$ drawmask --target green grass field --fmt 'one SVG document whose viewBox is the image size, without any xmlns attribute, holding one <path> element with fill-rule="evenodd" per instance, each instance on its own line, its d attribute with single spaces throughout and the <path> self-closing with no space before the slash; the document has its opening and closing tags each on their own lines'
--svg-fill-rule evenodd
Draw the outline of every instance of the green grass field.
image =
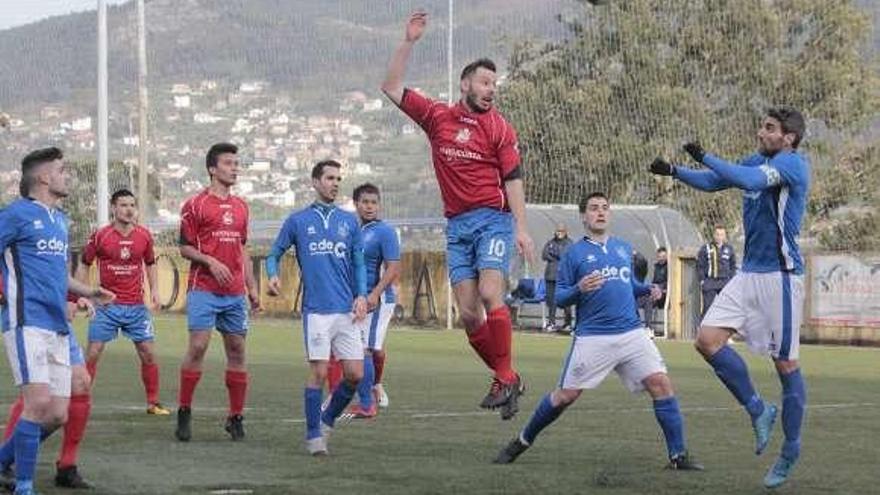
<svg viewBox="0 0 880 495">
<path fill-rule="evenodd" d="M 492 493 L 723 494 L 764 492 L 761 481 L 782 440 L 778 422 L 769 453 L 756 458 L 748 419 L 688 343 L 660 342 L 685 413 L 690 449 L 707 468 L 702 474 L 664 471 L 665 449 L 647 397 L 629 395 L 614 376 L 596 391 L 587 392 L 512 466 L 497 466 L 489 463 L 500 448 L 518 432 L 543 393 L 554 386 L 570 339 L 518 333 L 515 342 L 518 366 L 530 385 L 519 415 L 509 423 L 476 407 L 488 386 L 488 375 L 459 332 L 394 327 L 389 338 L 385 381 L 392 405 L 375 420 L 347 422 L 335 429 L 328 458 L 310 458 L 303 449 L 302 394 L 305 373 L 300 322 L 257 319 L 249 336 L 251 386 L 246 415 L 247 440 L 233 444 L 222 429 L 226 403 L 221 342 L 215 338 L 195 400 L 193 441 L 184 445 L 173 440 L 174 417 L 146 416 L 134 348 L 122 339 L 108 347 L 95 383 L 92 418 L 81 451 L 79 470 L 99 488 L 92 493 L 147 494 L 279 494 L 306 493 L 445 494 Z M 801 349 L 809 395 L 802 460 L 792 480 L 777 492 L 791 494 L 880 494 L 876 463 L 880 449 L 880 350 L 809 346 Z M 178 365 L 186 342 L 185 321 L 179 317 L 163 316 L 156 319 L 164 402 L 175 407 Z M 42 447 L 37 486 L 44 493 L 65 493 L 52 488 L 53 464 L 59 442 L 57 433 Z M 766 397 L 778 400 L 779 386 L 769 362 L 748 356 L 753 377 Z M 0 367 L 0 403 L 7 406 L 16 394 L 6 365 Z M 77 323 L 82 343 L 84 321 Z"/>
</svg>

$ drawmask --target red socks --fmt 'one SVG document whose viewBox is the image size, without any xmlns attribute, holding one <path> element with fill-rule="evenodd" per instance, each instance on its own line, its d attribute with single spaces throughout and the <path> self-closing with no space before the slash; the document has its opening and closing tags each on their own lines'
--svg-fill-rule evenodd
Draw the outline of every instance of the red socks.
<svg viewBox="0 0 880 495">
<path fill-rule="evenodd" d="M 91 408 L 91 399 L 90 394 L 71 395 L 68 411 L 68 419 L 63 428 L 63 432 L 62 445 L 57 462 L 57 467 L 62 468 L 76 465 L 78 450 L 79 445 L 84 435 Z"/>
<path fill-rule="evenodd" d="M 374 384 L 380 384 L 382 379 L 384 368 L 386 356 L 385 351 L 381 350 L 373 350 L 372 356 L 374 367 Z"/>
<path fill-rule="evenodd" d="M 181 369 L 180 374 L 180 385 L 178 399 L 178 403 L 179 407 L 183 407 L 190 408 L 191 406 L 195 389 L 202 375 L 202 372 L 197 370 Z"/>
<path fill-rule="evenodd" d="M 343 377 L 343 370 L 342 363 L 333 356 L 331 355 L 328 365 L 327 380 L 329 393 L 332 394 L 336 389 Z"/>
<path fill-rule="evenodd" d="M 10 438 L 14 432 L 17 422 L 23 411 L 24 404 L 23 403 L 23 396 L 19 393 L 15 402 L 10 407 L 4 433 L 4 442 Z"/>
<path fill-rule="evenodd" d="M 495 370 L 495 358 L 492 346 L 492 336 L 488 321 L 482 324 L 479 328 L 468 335 L 468 339 L 471 346 L 487 366 L 491 369 Z"/>
<path fill-rule="evenodd" d="M 141 364 L 141 376 L 146 395 L 147 404 L 150 405 L 155 404 L 159 402 L 159 368 L 157 364 L 153 363 L 154 364 Z"/>
<path fill-rule="evenodd" d="M 241 415 L 243 411 L 245 402 L 248 383 L 248 375 L 247 371 L 231 370 L 226 370 L 225 377 L 225 381 L 228 393 L 229 401 L 229 416 Z"/>
<path fill-rule="evenodd" d="M 491 334 L 490 341 L 490 345 L 494 354 L 495 364 L 494 368 L 496 378 L 505 383 L 510 383 L 515 381 L 517 376 L 512 366 L 512 324 L 509 310 L 505 305 L 487 312 L 487 324 Z"/>
</svg>

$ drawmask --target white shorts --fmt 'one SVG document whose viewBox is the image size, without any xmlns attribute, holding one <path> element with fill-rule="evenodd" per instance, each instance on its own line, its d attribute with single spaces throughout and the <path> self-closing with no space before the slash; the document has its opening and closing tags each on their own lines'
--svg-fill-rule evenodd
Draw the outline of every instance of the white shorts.
<svg viewBox="0 0 880 495">
<path fill-rule="evenodd" d="M 612 370 L 616 372 L 626 388 L 634 393 L 644 390 L 643 380 L 649 376 L 658 373 L 666 373 L 667 369 L 658 349 L 642 326 L 622 334 L 608 335 L 578 336 L 573 338 L 572 345 L 564 364 L 559 384 L 560 389 L 592 389 L 598 387 Z"/>
<path fill-rule="evenodd" d="M 798 359 L 800 329 L 803 319 L 803 310 L 805 294 L 803 276 L 782 272 L 756 273 L 739 272 L 732 278 L 715 299 L 702 321 L 702 326 L 728 328 L 733 329 L 743 337 L 750 350 L 761 355 L 769 355 L 776 359 L 793 360 Z"/>
<path fill-rule="evenodd" d="M 31 384 L 48 384 L 52 396 L 68 398 L 71 392 L 70 335 L 34 327 L 25 326 L 17 329 L 4 332 L 4 341 L 8 358 L 16 386 Z"/>
<path fill-rule="evenodd" d="M 365 349 L 374 350 L 383 350 L 384 342 L 387 333 L 389 324 L 393 316 L 396 304 L 383 302 L 375 309 L 366 315 L 364 319 L 354 324 L 362 336 Z"/>
<path fill-rule="evenodd" d="M 364 350 L 360 333 L 355 327 L 352 313 L 320 314 L 305 314 L 303 321 L 304 339 L 306 355 L 309 361 L 324 361 L 329 360 L 331 352 L 338 360 L 362 360 L 364 356 Z"/>
</svg>

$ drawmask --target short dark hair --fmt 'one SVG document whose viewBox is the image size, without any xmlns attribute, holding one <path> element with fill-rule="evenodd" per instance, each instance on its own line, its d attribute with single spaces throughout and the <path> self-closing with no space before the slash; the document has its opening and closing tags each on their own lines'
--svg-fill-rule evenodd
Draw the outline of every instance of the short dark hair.
<svg viewBox="0 0 880 495">
<path fill-rule="evenodd" d="M 365 183 L 356 187 L 353 192 L 353 201 L 357 202 L 363 194 L 374 194 L 378 197 L 381 197 L 380 192 L 378 187 L 371 183 Z"/>
<path fill-rule="evenodd" d="M 22 159 L 21 166 L 21 178 L 19 188 L 20 196 L 27 197 L 35 182 L 34 172 L 39 166 L 56 160 L 63 159 L 63 153 L 58 147 L 49 147 L 35 150 L 29 153 Z"/>
<path fill-rule="evenodd" d="M 206 168 L 209 169 L 217 166 L 219 155 L 227 153 L 238 154 L 238 148 L 236 145 L 229 143 L 223 142 L 221 143 L 217 143 L 211 146 L 206 156 Z"/>
<path fill-rule="evenodd" d="M 312 179 L 320 179 L 324 173 L 324 169 L 330 167 L 340 169 L 342 168 L 342 165 L 338 162 L 334 160 L 324 160 L 317 163 L 313 168 L 311 174 Z"/>
<path fill-rule="evenodd" d="M 479 68 L 484 68 L 493 72 L 496 72 L 496 65 L 491 59 L 487 58 L 481 58 L 472 62 L 464 67 L 461 74 L 460 80 L 464 80 L 465 78 L 469 77 L 475 73 Z"/>
<path fill-rule="evenodd" d="M 714 227 L 714 230 L 724 230 L 726 233 L 726 228 L 724 225 L 720 224 L 716 224 Z"/>
<path fill-rule="evenodd" d="M 783 132 L 787 134 L 790 133 L 796 136 L 792 144 L 793 149 L 798 147 L 805 133 L 806 127 L 803 115 L 797 110 L 790 106 L 781 105 L 767 109 L 766 114 L 769 117 L 777 120 L 780 122 Z"/>
<path fill-rule="evenodd" d="M 118 199 L 124 197 L 130 197 L 135 198 L 134 194 L 129 190 L 125 188 L 122 188 L 115 191 L 111 196 L 111 203 L 115 205 Z"/>
<path fill-rule="evenodd" d="M 579 212 L 582 214 L 586 212 L 588 202 L 592 199 L 597 198 L 601 198 L 606 200 L 610 202 L 608 196 L 603 192 L 599 191 L 595 191 L 585 195 L 579 203 Z"/>
<path fill-rule="evenodd" d="M 656 251 L 657 253 L 664 252 L 664 253 L 668 251 L 667 250 L 665 246 L 659 246 Z"/>
</svg>

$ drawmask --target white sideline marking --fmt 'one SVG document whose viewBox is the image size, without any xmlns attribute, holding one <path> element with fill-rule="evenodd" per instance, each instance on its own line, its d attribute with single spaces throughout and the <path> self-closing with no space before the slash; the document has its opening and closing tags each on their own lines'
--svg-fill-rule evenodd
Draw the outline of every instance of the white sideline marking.
<svg viewBox="0 0 880 495">
<path fill-rule="evenodd" d="M 239 494 L 243 495 L 252 494 L 254 490 L 246 489 L 220 489 L 214 490 L 208 492 L 215 495 L 234 495 Z"/>
</svg>

